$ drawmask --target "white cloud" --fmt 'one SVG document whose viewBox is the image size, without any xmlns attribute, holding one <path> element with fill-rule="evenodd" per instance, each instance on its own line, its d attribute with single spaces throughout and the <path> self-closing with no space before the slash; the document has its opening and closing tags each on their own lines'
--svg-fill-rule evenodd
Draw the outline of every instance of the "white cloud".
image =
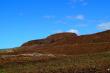
<svg viewBox="0 0 110 73">
<path fill-rule="evenodd" d="M 66 18 L 75 19 L 80 20 L 84 20 L 85 18 L 85 16 L 80 14 L 81 15 L 71 16 L 66 16 Z"/>
<path fill-rule="evenodd" d="M 71 29 L 66 32 L 70 32 L 74 33 L 79 34 L 79 31 L 75 29 Z"/>
<path fill-rule="evenodd" d="M 80 20 L 84 20 L 85 16 L 84 18 L 84 15 L 77 15 L 75 18 Z"/>
<path fill-rule="evenodd" d="M 96 27 L 99 29 L 104 30 L 109 30 L 110 28 L 110 22 L 106 22 L 104 23 L 100 24 Z"/>
<path fill-rule="evenodd" d="M 75 29 L 70 29 L 66 31 L 60 30 L 55 31 L 55 33 L 60 33 L 65 32 L 76 33 L 78 35 L 79 35 L 79 31 Z"/>
</svg>

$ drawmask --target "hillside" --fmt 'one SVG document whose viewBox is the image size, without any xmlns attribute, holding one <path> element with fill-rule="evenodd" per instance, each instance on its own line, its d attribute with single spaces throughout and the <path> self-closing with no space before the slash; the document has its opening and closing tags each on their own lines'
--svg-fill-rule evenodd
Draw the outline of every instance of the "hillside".
<svg viewBox="0 0 110 73">
<path fill-rule="evenodd" d="M 78 36 L 77 34 L 73 33 L 59 33 L 51 35 L 46 38 L 37 40 L 33 40 L 25 43 L 19 48 L 23 48 L 21 49 L 19 49 L 22 53 L 25 52 L 29 53 L 36 52 L 50 53 L 57 54 L 65 54 L 69 55 L 82 54 L 95 53 L 99 52 L 110 51 L 110 30 L 107 30 L 107 31 L 96 33 L 95 34 L 83 35 Z"/>
</svg>

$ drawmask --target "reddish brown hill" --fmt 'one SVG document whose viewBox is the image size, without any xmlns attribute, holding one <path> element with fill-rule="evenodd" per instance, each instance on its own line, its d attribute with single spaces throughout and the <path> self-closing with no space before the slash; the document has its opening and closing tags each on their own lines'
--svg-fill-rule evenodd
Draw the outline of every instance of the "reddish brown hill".
<svg viewBox="0 0 110 73">
<path fill-rule="evenodd" d="M 110 52 L 110 30 L 106 31 L 93 34 L 88 35 L 84 35 L 78 36 L 74 33 L 58 33 L 47 37 L 47 38 L 39 40 L 36 40 L 30 41 L 22 45 L 22 52 L 44 52 L 48 53 L 61 54 L 78 54 L 91 53 L 100 52 L 107 51 L 109 50 Z"/>
<path fill-rule="evenodd" d="M 67 41 L 70 42 L 67 40 L 77 37 L 77 34 L 73 33 L 69 33 L 65 32 L 66 33 L 59 33 L 51 35 L 44 39 L 35 40 L 29 41 L 23 44 L 22 46 L 27 46 L 40 45 L 45 45 L 55 43 L 57 42 L 58 43 L 62 42 L 64 45 L 64 40 L 65 40 L 67 44 Z"/>
</svg>

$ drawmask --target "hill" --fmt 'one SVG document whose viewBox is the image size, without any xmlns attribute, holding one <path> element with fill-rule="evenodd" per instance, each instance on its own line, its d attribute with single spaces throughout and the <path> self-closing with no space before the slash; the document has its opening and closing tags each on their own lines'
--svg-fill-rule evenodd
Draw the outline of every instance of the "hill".
<svg viewBox="0 0 110 73">
<path fill-rule="evenodd" d="M 25 52 L 29 53 L 36 52 L 50 53 L 57 54 L 65 54 L 69 55 L 82 54 L 95 53 L 99 52 L 110 51 L 110 30 L 108 30 L 106 31 L 97 33 L 86 35 L 82 35 L 78 36 L 77 34 L 73 33 L 66 33 L 68 32 L 63 33 L 59 33 L 51 35 L 46 38 L 37 40 L 33 40 L 25 43 L 19 48 L 23 48 L 21 49 L 20 49 L 22 53 Z"/>
</svg>

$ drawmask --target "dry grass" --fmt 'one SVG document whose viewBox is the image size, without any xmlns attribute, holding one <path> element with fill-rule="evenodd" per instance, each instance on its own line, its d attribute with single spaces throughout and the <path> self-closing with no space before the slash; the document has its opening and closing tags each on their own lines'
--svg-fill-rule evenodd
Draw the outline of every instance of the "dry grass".
<svg viewBox="0 0 110 73">
<path fill-rule="evenodd" d="M 0 73 L 110 73 L 109 71 L 110 67 L 110 52 L 107 52 L 103 53 L 92 54 L 78 55 L 73 55 L 75 56 L 70 55 L 66 56 L 62 55 L 57 55 L 57 56 L 53 58 L 54 57 L 48 57 L 48 59 L 46 55 L 44 58 L 44 55 L 41 59 L 41 57 L 27 57 L 27 58 L 26 60 L 23 56 L 19 57 L 22 59 L 20 59 L 16 57 L 16 61 L 10 62 L 7 58 L 7 62 L 3 64 L 0 65 Z"/>
</svg>

